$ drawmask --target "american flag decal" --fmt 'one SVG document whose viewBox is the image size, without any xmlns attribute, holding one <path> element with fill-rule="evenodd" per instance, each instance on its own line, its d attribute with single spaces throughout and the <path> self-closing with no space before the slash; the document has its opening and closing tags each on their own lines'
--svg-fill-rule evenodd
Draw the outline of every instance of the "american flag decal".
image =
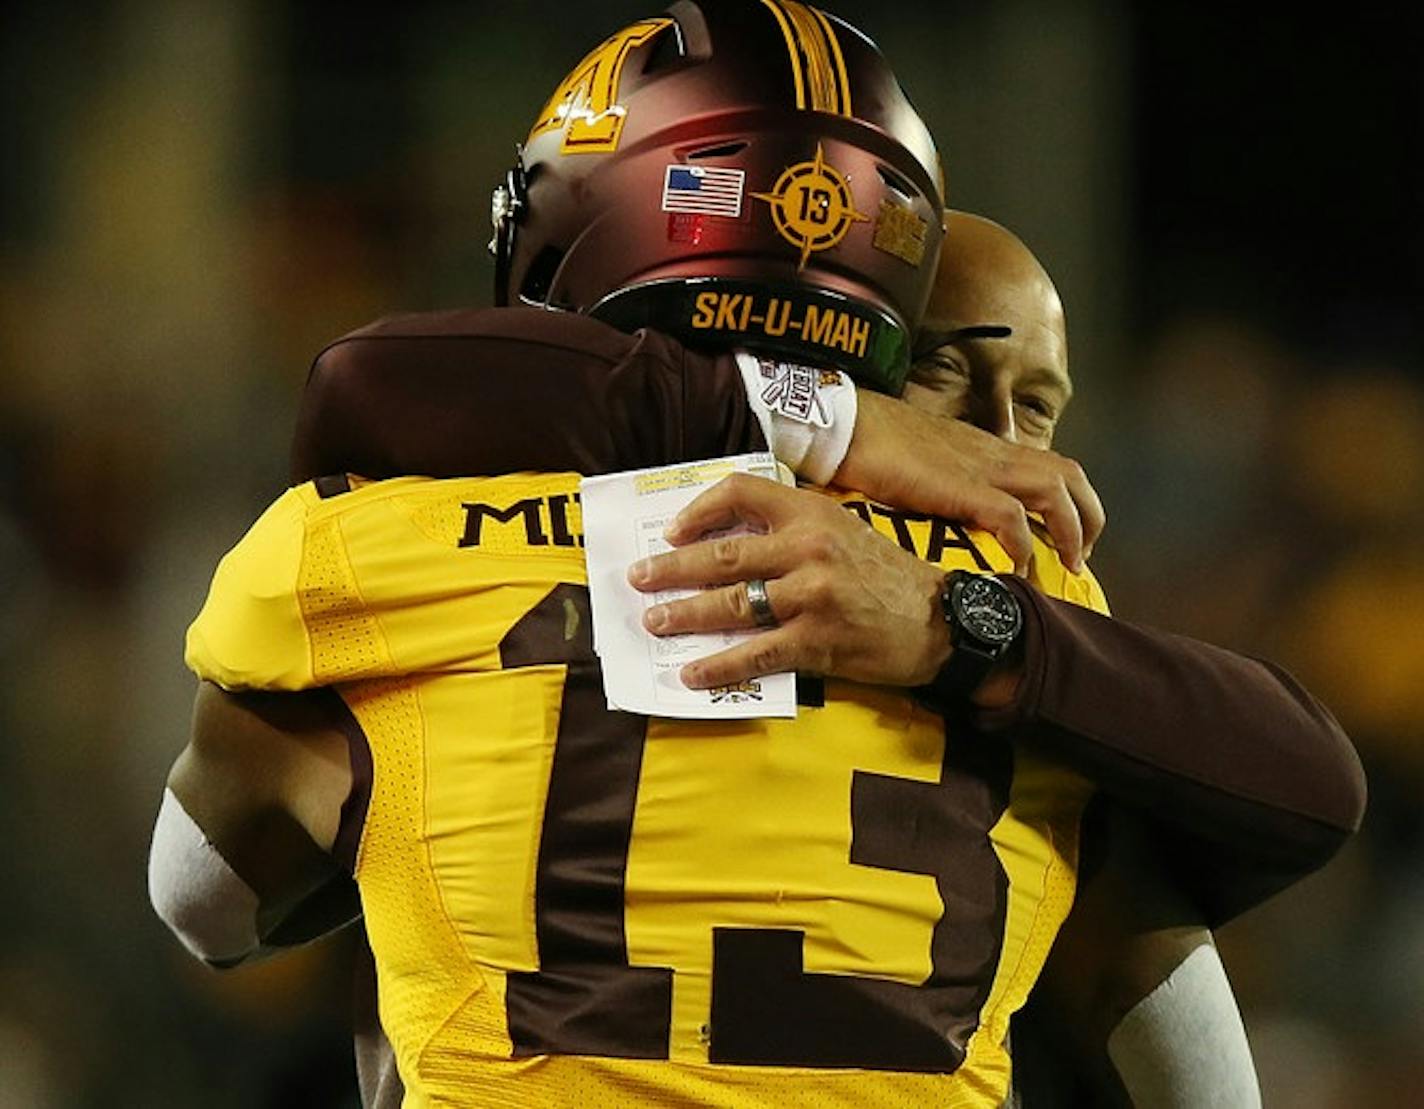
<svg viewBox="0 0 1424 1109">
<path fill-rule="evenodd" d="M 671 165 L 666 168 L 661 210 L 672 213 L 685 213 L 737 218 L 741 216 L 745 175 L 744 171 L 737 169 L 697 166 Z"/>
</svg>

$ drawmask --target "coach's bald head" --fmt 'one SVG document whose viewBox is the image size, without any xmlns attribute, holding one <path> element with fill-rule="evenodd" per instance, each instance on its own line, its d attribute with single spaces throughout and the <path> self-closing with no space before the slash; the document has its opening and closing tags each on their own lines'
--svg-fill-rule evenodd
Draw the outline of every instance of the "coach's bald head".
<svg viewBox="0 0 1424 1109">
<path fill-rule="evenodd" d="M 1032 252 L 1013 234 L 990 220 L 965 212 L 951 211 L 935 284 L 915 347 L 915 364 L 903 396 L 909 403 L 938 414 L 969 421 L 1001 437 L 1047 449 L 1059 418 L 1071 394 L 1064 314 L 1054 283 Z"/>
</svg>

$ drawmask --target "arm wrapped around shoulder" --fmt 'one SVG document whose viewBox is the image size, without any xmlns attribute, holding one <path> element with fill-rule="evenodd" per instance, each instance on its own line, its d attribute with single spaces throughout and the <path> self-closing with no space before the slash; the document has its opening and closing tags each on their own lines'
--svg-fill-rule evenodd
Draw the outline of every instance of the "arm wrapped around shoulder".
<svg viewBox="0 0 1424 1109">
<path fill-rule="evenodd" d="M 979 715 L 979 726 L 1041 747 L 1096 782 L 1108 794 L 1145 814 L 1161 832 L 1168 866 L 1215 927 L 1322 866 L 1359 827 L 1366 803 L 1366 782 L 1357 751 L 1331 714 L 1282 668 L 1191 639 L 1113 619 L 1047 597 L 1017 579 L 1012 582 L 1025 607 L 1024 677 L 1014 705 Z"/>
<path fill-rule="evenodd" d="M 294 483 L 344 471 L 375 478 L 409 475 L 444 477 L 484 475 L 526 470 L 591 475 L 765 449 L 762 429 L 747 402 L 740 372 L 730 354 L 706 355 L 688 351 L 666 336 L 646 330 L 629 336 L 584 315 L 531 308 L 504 308 L 415 314 L 381 320 L 332 343 L 315 360 L 303 395 L 293 446 L 291 475 Z"/>
</svg>

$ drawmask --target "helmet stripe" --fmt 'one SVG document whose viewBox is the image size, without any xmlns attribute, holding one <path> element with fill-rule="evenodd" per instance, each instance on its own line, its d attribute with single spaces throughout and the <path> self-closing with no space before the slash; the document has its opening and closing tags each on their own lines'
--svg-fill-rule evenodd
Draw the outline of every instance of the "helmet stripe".
<svg viewBox="0 0 1424 1109">
<path fill-rule="evenodd" d="M 826 40 L 829 44 L 840 93 L 840 113 L 850 118 L 853 113 L 847 67 L 833 26 L 821 9 L 811 8 L 810 10 L 820 25 Z"/>
<path fill-rule="evenodd" d="M 803 111 L 806 106 L 806 95 L 805 82 L 795 35 L 785 13 L 776 0 L 762 0 L 763 4 L 771 11 L 781 30 L 787 46 L 796 98 L 796 108 Z"/>
<path fill-rule="evenodd" d="M 797 0 L 779 0 L 791 23 L 804 61 L 807 85 L 813 110 L 837 114 L 841 111 L 840 100 L 840 87 L 837 80 L 831 55 L 821 27 L 808 7 Z"/>
</svg>

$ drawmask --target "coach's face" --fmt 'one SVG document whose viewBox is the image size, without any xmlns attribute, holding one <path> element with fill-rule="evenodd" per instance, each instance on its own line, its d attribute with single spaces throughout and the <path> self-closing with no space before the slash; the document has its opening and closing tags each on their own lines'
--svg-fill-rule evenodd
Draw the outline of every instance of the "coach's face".
<svg viewBox="0 0 1424 1109">
<path fill-rule="evenodd" d="M 948 231 L 930 303 L 915 345 L 915 362 L 903 394 L 906 401 L 931 413 L 968 421 L 1000 437 L 1029 446 L 1049 448 L 1057 423 L 1071 395 L 1064 315 L 1059 297 L 1046 272 L 1023 244 L 997 224 L 966 213 L 953 212 L 948 218 Z"/>
</svg>

